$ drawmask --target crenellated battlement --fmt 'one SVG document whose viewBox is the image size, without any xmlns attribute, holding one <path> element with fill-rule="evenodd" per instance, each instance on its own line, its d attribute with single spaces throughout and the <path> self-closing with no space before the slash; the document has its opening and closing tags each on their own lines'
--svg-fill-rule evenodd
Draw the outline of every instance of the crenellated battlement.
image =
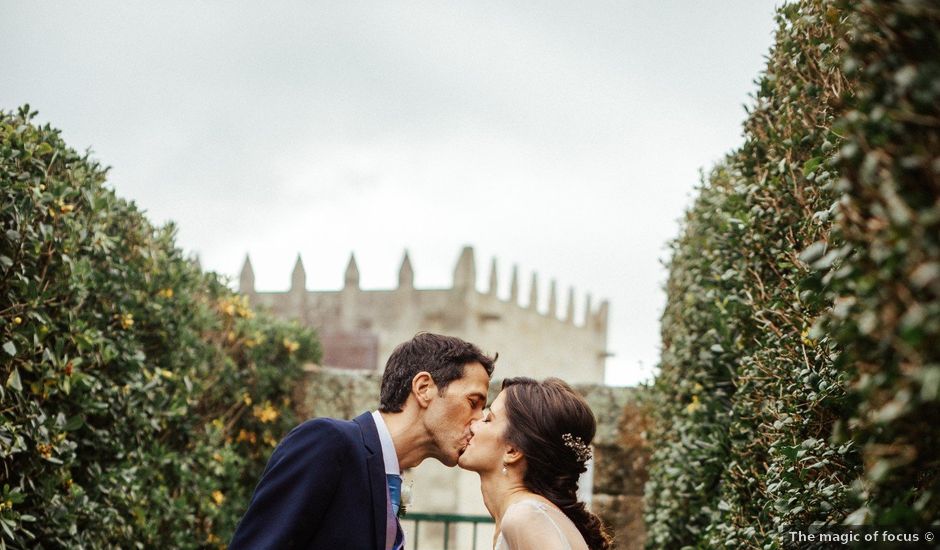
<svg viewBox="0 0 940 550">
<path fill-rule="evenodd" d="M 476 289 L 476 262 L 473 247 L 462 248 L 454 269 L 452 287 L 442 289 L 419 289 L 414 287 L 414 271 L 408 252 L 404 253 L 399 269 L 398 286 L 392 289 L 363 290 L 359 283 L 359 272 L 355 256 L 351 255 L 345 271 L 343 288 L 335 291 L 307 291 L 306 272 L 299 254 L 292 272 L 290 289 L 285 292 L 256 291 L 252 264 L 247 256 L 239 278 L 239 289 L 256 306 L 267 309 L 281 317 L 296 319 L 318 330 L 323 344 L 325 365 L 360 370 L 380 370 L 394 346 L 423 330 L 456 335 L 478 344 L 487 352 L 500 354 L 498 378 L 521 375 L 538 377 L 559 376 L 575 383 L 603 383 L 604 363 L 609 354 L 606 348 L 609 303 L 605 299 L 595 310 L 589 293 L 586 298 L 583 320 L 576 322 L 574 288 L 568 288 L 566 315 L 559 317 L 556 281 L 550 281 L 547 309 L 539 309 L 538 275 L 533 272 L 529 298 L 524 306 L 519 300 L 519 269 L 513 265 L 508 299 L 499 298 L 499 271 L 496 259 L 492 258 L 487 291 L 481 292 Z"/>
</svg>

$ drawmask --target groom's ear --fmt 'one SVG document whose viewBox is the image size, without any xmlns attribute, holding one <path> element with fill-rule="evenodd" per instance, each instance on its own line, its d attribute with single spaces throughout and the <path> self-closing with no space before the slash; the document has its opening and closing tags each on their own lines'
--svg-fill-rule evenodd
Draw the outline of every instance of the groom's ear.
<svg viewBox="0 0 940 550">
<path fill-rule="evenodd" d="M 423 371 L 415 375 L 412 380 L 411 391 L 421 408 L 427 408 L 433 398 L 437 393 L 437 387 L 429 372 Z"/>
</svg>

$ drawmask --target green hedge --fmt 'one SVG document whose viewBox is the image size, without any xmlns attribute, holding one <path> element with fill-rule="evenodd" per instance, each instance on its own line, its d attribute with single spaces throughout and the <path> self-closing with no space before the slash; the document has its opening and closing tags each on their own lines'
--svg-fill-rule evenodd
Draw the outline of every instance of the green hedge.
<svg viewBox="0 0 940 550">
<path fill-rule="evenodd" d="M 172 227 L 155 228 L 133 204 L 119 198 L 104 186 L 108 169 L 67 147 L 56 130 L 33 123 L 34 114 L 26 107 L 0 115 L 0 453 L 0 548 L 111 547 L 216 547 L 228 540 L 274 443 L 296 422 L 291 401 L 303 362 L 319 358 L 315 336 L 293 325 L 257 316 L 212 274 L 205 274 L 175 246 Z"/>
<path fill-rule="evenodd" d="M 940 112 L 940 17 L 936 3 L 803 0 L 779 8 L 776 38 L 745 125 L 745 142 L 706 176 L 673 249 L 662 328 L 663 356 L 650 397 L 655 419 L 651 476 L 646 488 L 648 545 L 652 547 L 778 547 L 777 530 L 787 525 L 834 524 L 924 525 L 940 516 L 938 429 L 927 419 L 937 418 L 940 387 L 940 243 Z"/>
<path fill-rule="evenodd" d="M 853 483 L 855 501 L 851 521 L 882 524 L 922 525 L 940 520 L 940 346 L 940 6 L 935 2 L 870 3 L 847 15 L 849 24 L 863 31 L 854 36 L 842 65 L 856 80 L 851 108 L 835 127 L 846 140 L 835 160 L 840 173 L 840 216 L 834 228 L 834 239 L 850 253 L 840 268 L 822 269 L 824 281 L 831 281 L 829 297 L 835 305 L 820 325 L 820 334 L 831 334 L 843 352 L 836 365 L 851 376 L 852 416 L 839 423 L 838 433 L 861 446 L 865 469 Z"/>
</svg>

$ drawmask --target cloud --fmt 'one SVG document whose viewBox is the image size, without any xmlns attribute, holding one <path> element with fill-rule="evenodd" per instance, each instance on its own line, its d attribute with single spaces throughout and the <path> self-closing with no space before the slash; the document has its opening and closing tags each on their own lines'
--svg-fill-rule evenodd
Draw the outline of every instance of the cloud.
<svg viewBox="0 0 940 550">
<path fill-rule="evenodd" d="M 79 150 L 92 145 L 98 158 L 112 167 L 110 183 L 121 195 L 136 200 L 157 221 L 176 220 L 182 245 L 201 254 L 204 266 L 235 276 L 245 253 L 251 252 L 259 287 L 286 287 L 296 252 L 303 252 L 313 288 L 339 287 L 349 251 L 356 251 L 364 286 L 393 286 L 403 248 L 411 249 L 418 286 L 446 286 L 462 244 L 476 245 L 481 281 L 487 278 L 489 257 L 497 256 L 506 278 L 513 262 L 521 266 L 523 284 L 536 269 L 544 286 L 555 277 L 561 290 L 570 286 L 612 301 L 610 381 L 624 383 L 643 377 L 636 364 L 654 365 L 658 356 L 658 320 L 664 300 L 662 259 L 699 174 L 739 142 L 744 104 L 771 40 L 773 1 L 740 0 L 701 4 L 675 0 L 616 2 L 603 0 L 587 5 L 568 2 L 313 2 L 235 3 L 174 1 L 143 5 L 115 1 L 22 3 L 4 2 L 5 29 L 0 46 L 7 55 L 0 107 L 9 109 L 28 101 Z"/>
</svg>

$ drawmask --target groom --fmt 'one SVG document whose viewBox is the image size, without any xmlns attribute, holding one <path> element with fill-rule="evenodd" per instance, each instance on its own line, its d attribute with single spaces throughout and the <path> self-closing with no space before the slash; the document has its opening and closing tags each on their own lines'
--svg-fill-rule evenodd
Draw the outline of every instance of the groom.
<svg viewBox="0 0 940 550">
<path fill-rule="evenodd" d="M 400 504 L 401 470 L 418 466 L 425 458 L 434 458 L 447 466 L 455 466 L 470 437 L 469 423 L 482 417 L 490 378 L 496 358 L 486 356 L 474 345 L 455 337 L 420 332 L 410 341 L 400 344 L 389 357 L 382 379 L 379 411 L 364 413 L 351 421 L 323 418 L 307 421 L 292 430 L 275 449 L 229 546 L 230 550 L 271 548 L 385 550 L 403 547 L 403 534 L 396 517 Z"/>
</svg>

